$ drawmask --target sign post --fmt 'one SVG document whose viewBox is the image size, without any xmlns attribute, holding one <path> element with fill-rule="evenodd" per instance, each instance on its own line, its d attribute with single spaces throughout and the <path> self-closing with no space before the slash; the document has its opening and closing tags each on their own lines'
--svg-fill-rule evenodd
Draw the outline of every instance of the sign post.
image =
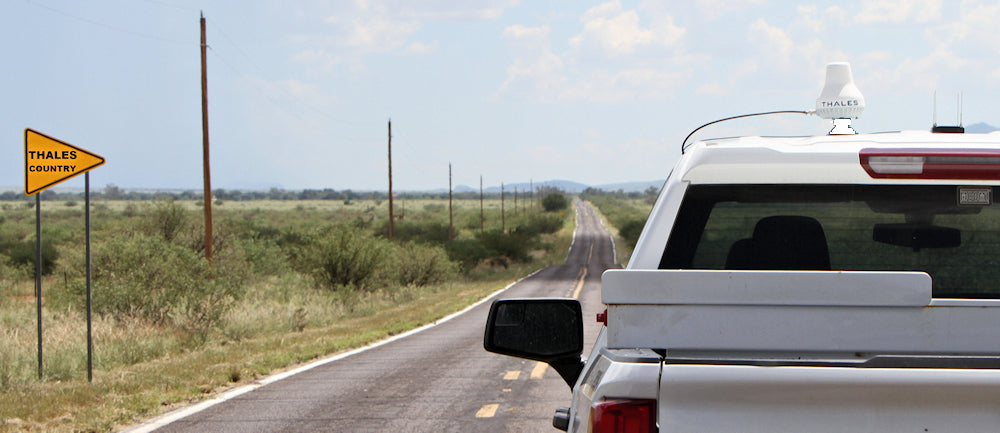
<svg viewBox="0 0 1000 433">
<path fill-rule="evenodd" d="M 90 265 L 89 179 L 89 170 L 104 164 L 105 158 L 31 129 L 25 129 L 25 192 L 28 196 L 37 194 L 43 190 L 80 174 L 87 173 L 85 193 L 86 221 L 87 300 L 88 370 L 88 381 L 92 381 L 91 296 Z M 38 374 L 40 381 L 43 376 L 42 333 L 42 298 L 41 285 L 42 263 L 40 193 L 36 198 L 36 289 L 38 352 Z"/>
</svg>

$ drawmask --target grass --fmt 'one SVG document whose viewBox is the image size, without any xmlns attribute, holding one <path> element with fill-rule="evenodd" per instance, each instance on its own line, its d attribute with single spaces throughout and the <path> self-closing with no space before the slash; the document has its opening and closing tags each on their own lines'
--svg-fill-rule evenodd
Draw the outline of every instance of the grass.
<svg viewBox="0 0 1000 433">
<path fill-rule="evenodd" d="M 117 430 L 232 387 L 241 385 L 314 359 L 364 345 L 434 321 L 459 310 L 536 269 L 564 261 L 574 227 L 571 213 L 566 211 L 564 229 L 542 238 L 546 249 L 533 252 L 534 261 L 505 268 L 477 267 L 456 280 L 425 287 L 386 287 L 374 291 L 318 290 L 309 277 L 292 271 L 278 272 L 251 280 L 239 302 L 227 312 L 219 326 L 206 333 L 193 334 L 176 327 L 94 316 L 94 379 L 91 384 L 86 377 L 86 326 L 81 299 L 72 298 L 67 270 L 44 277 L 44 379 L 37 378 L 34 284 L 24 269 L 0 263 L 0 432 L 42 431 L 65 432 L 103 432 Z M 364 203 L 345 205 L 338 201 L 314 203 L 295 202 L 228 202 L 216 208 L 231 219 L 261 218 L 277 225 L 298 226 L 335 215 L 338 220 L 350 220 L 369 211 Z M 61 239 L 61 267 L 80 251 L 78 234 L 70 228 L 80 220 L 80 207 L 43 204 L 49 238 Z M 96 210 L 95 236 L 111 236 L 133 217 L 122 216 L 130 204 L 110 202 Z M 0 233 L 16 239 L 31 233 L 24 225 L 34 223 L 26 209 L 6 209 Z M 434 220 L 447 215 L 447 201 L 429 200 L 407 204 L 408 219 Z M 473 213 L 478 220 L 478 202 L 464 201 L 465 220 Z M 478 232 L 467 225 L 459 235 L 466 238 Z M 135 214 L 147 212 L 139 204 Z"/>
</svg>

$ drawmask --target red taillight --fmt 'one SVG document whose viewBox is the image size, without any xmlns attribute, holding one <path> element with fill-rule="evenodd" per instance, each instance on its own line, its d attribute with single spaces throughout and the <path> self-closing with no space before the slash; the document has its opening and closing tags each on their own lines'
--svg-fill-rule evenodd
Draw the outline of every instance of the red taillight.
<svg viewBox="0 0 1000 433">
<path fill-rule="evenodd" d="M 985 180 L 1000 180 L 1000 150 L 994 149 L 862 149 L 859 154 L 861 165 L 872 178 L 929 179 Z"/>
<path fill-rule="evenodd" d="M 593 405 L 591 411 L 591 433 L 654 433 L 658 431 L 656 424 L 656 401 L 643 399 L 618 399 L 598 402 Z"/>
</svg>

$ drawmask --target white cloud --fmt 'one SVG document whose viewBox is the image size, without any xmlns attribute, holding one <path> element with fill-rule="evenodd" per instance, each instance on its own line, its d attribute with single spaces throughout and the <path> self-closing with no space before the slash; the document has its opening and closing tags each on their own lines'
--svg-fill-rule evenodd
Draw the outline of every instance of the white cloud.
<svg viewBox="0 0 1000 433">
<path fill-rule="evenodd" d="M 487 21 L 499 19 L 506 10 L 518 4 L 520 0 L 475 0 L 465 1 L 443 0 L 416 2 L 401 0 L 355 0 L 351 5 L 327 18 L 326 22 L 333 25 L 339 32 L 335 44 L 350 49 L 354 53 L 359 55 L 400 50 L 404 54 L 426 54 L 432 52 L 436 42 L 413 41 L 413 37 L 429 23 L 444 21 Z"/>
<path fill-rule="evenodd" d="M 871 86 L 872 90 L 883 92 L 895 91 L 906 93 L 919 93 L 930 95 L 944 84 L 950 84 L 942 82 L 943 77 L 969 68 L 973 65 L 970 60 L 959 57 L 952 52 L 941 50 L 937 50 L 919 58 L 906 58 L 899 61 L 895 66 L 876 63 L 870 65 L 871 69 L 865 72 L 866 80 Z"/>
<path fill-rule="evenodd" d="M 816 5 L 803 5 L 796 8 L 797 14 L 791 25 L 789 26 L 788 31 L 793 34 L 804 34 L 815 35 L 832 31 L 836 31 L 835 29 L 846 27 L 852 25 L 851 18 L 846 10 L 837 5 L 831 6 L 821 11 Z"/>
<path fill-rule="evenodd" d="M 527 92 L 533 99 L 550 100 L 566 80 L 562 75 L 564 65 L 562 60 L 552 52 L 549 37 L 550 30 L 548 26 L 534 27 L 527 27 L 520 25 L 513 25 L 504 29 L 503 38 L 515 54 L 515 59 L 513 64 L 507 68 L 507 78 L 495 95 L 510 93 Z"/>
<path fill-rule="evenodd" d="M 686 29 L 676 26 L 671 15 L 659 11 L 642 9 L 626 10 L 619 0 L 614 0 L 586 10 L 579 18 L 580 28 L 568 41 L 568 50 L 559 54 L 552 50 L 551 30 L 548 26 L 530 27 L 519 25 L 508 26 L 503 33 L 503 38 L 512 54 L 513 61 L 507 70 L 507 78 L 494 96 L 506 95 L 535 101 L 556 102 L 616 102 L 661 100 L 672 96 L 690 74 L 689 69 L 692 64 L 705 61 L 705 55 L 695 56 L 684 54 L 681 43 Z M 615 58 L 615 63 L 605 62 L 609 58 Z"/>
<path fill-rule="evenodd" d="M 403 0 L 355 0 L 359 10 L 377 10 L 397 16 L 425 21 L 488 21 L 500 18 L 506 10 L 519 4 L 520 0 L 425 0 L 421 1 Z"/>
<path fill-rule="evenodd" d="M 491 21 L 501 18 L 506 10 L 519 4 L 519 0 L 489 0 L 475 1 L 471 0 L 461 1 L 448 1 L 450 0 L 416 2 L 407 0 L 401 0 L 398 5 L 402 13 L 424 20 L 441 21 Z"/>
<path fill-rule="evenodd" d="M 710 83 L 702 84 L 695 89 L 696 94 L 710 96 L 722 96 L 726 94 L 727 90 L 721 83 L 715 82 Z"/>
<path fill-rule="evenodd" d="M 921 24 L 941 19 L 943 4 L 942 0 L 868 0 L 863 2 L 864 6 L 855 17 L 856 22 L 864 24 L 894 23 L 892 24 L 909 23 Z"/>
<path fill-rule="evenodd" d="M 960 9 L 960 16 L 955 20 L 927 30 L 926 39 L 940 49 L 987 49 L 1000 54 L 1000 35 L 996 31 L 996 24 L 1000 19 L 1000 3 L 984 3 L 977 1 L 964 1 Z"/>
<path fill-rule="evenodd" d="M 750 41 L 759 46 L 761 52 L 765 57 L 777 60 L 782 66 L 787 66 L 791 59 L 795 46 L 794 42 L 783 29 L 770 25 L 762 18 L 755 20 L 750 26 L 747 35 Z"/>
<path fill-rule="evenodd" d="M 299 52 L 292 56 L 292 61 L 305 67 L 307 71 L 312 74 L 325 73 L 333 69 L 341 60 L 327 50 L 316 48 L 311 48 Z"/>
<path fill-rule="evenodd" d="M 505 28 L 502 36 L 504 39 L 513 40 L 527 40 L 535 45 L 540 45 L 543 43 L 547 43 L 550 30 L 549 26 L 533 27 L 527 27 L 520 25 L 513 25 Z"/>
<path fill-rule="evenodd" d="M 681 74 L 658 68 L 635 68 L 615 71 L 597 70 L 563 91 L 560 99 L 567 101 L 609 102 L 654 101 L 671 97 L 681 81 Z"/>
<path fill-rule="evenodd" d="M 349 23 L 344 24 L 345 31 L 344 44 L 362 53 L 389 51 L 403 46 L 412 34 L 420 30 L 420 24 L 415 21 L 408 21 L 393 19 L 387 16 L 376 15 L 372 16 L 356 18 Z"/>
<path fill-rule="evenodd" d="M 417 55 L 428 54 L 436 51 L 437 43 L 426 44 L 419 42 L 413 42 L 406 47 L 405 52 L 407 54 Z"/>
<path fill-rule="evenodd" d="M 255 89 L 255 93 L 261 94 L 272 103 L 287 108 L 304 105 L 315 108 L 326 106 L 336 102 L 336 98 L 326 94 L 314 84 L 294 79 L 290 79 L 271 81 L 257 78 L 247 77 L 247 85 Z"/>
<path fill-rule="evenodd" d="M 591 43 L 596 46 L 606 55 L 612 57 L 625 54 L 632 54 L 638 49 L 649 46 L 669 47 L 678 43 L 685 33 L 684 29 L 674 25 L 671 16 L 664 16 L 656 20 L 655 24 L 644 28 L 640 23 L 640 18 L 637 10 L 624 10 L 620 0 L 615 0 L 594 7 L 585 12 L 581 19 L 584 28 L 581 33 L 571 38 L 570 42 L 577 48 Z"/>
<path fill-rule="evenodd" d="M 717 97 L 732 94 L 739 89 L 740 83 L 747 76 L 758 72 L 759 68 L 759 63 L 757 59 L 753 58 L 745 59 L 741 64 L 726 70 L 726 75 L 725 82 L 710 82 L 702 85 L 696 88 L 695 92 L 700 95 L 711 96 Z"/>
<path fill-rule="evenodd" d="M 736 14 L 750 7 L 761 4 L 765 1 L 761 0 L 697 0 L 695 3 L 698 9 L 704 16 L 710 20 L 717 18 L 725 14 Z"/>
<path fill-rule="evenodd" d="M 849 24 L 850 20 L 850 16 L 846 10 L 838 5 L 833 5 L 824 10 L 823 17 L 829 22 L 839 26 L 844 26 Z"/>
</svg>

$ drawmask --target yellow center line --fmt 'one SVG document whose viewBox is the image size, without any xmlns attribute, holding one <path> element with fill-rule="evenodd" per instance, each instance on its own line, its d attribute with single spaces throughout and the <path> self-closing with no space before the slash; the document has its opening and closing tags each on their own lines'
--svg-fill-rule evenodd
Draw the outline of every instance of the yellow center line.
<svg viewBox="0 0 1000 433">
<path fill-rule="evenodd" d="M 588 266 L 591 262 L 592 256 L 593 256 L 594 244 L 592 243 L 591 242 L 590 246 L 588 258 L 587 262 Z"/>
<path fill-rule="evenodd" d="M 588 268 L 584 267 L 581 275 L 574 291 L 571 298 L 578 298 L 588 272 Z"/>
<path fill-rule="evenodd" d="M 483 406 L 479 409 L 475 415 L 476 418 L 489 418 L 494 417 L 497 410 L 500 404 L 488 404 Z"/>
<path fill-rule="evenodd" d="M 520 374 L 520 371 L 515 370 L 513 371 L 507 371 L 504 377 L 502 378 L 505 380 L 517 380 Z"/>
<path fill-rule="evenodd" d="M 536 362 L 535 366 L 532 370 L 529 377 L 531 379 L 542 379 L 546 371 L 548 364 L 541 362 Z"/>
</svg>

